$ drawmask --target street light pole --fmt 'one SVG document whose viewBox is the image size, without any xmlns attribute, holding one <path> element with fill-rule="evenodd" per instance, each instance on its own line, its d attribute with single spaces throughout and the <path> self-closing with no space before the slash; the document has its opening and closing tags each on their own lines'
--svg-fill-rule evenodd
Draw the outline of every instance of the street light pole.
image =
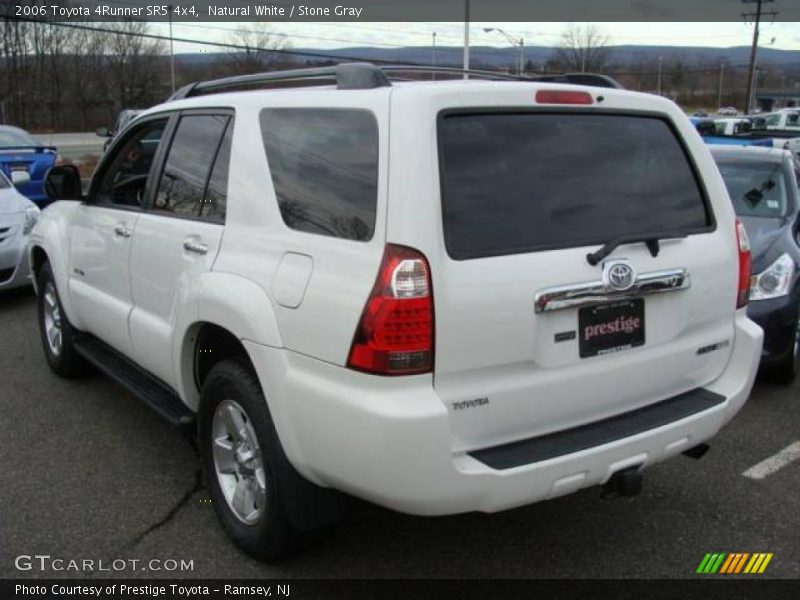
<svg viewBox="0 0 800 600">
<path fill-rule="evenodd" d="M 469 79 L 467 71 L 468 71 L 470 66 L 469 30 L 470 16 L 470 0 L 465 0 L 465 11 L 464 34 L 463 64 L 463 68 L 465 72 L 463 76 L 464 79 Z"/>
<path fill-rule="evenodd" d="M 435 69 L 437 65 L 436 44 L 436 35 L 437 35 L 436 31 L 432 31 L 432 65 Z M 436 76 L 435 70 L 432 74 L 432 79 L 435 80 Z"/>
<path fill-rule="evenodd" d="M 658 95 L 662 95 L 662 65 L 663 57 L 659 55 L 658 60 L 658 66 L 657 87 L 657 91 Z"/>
<path fill-rule="evenodd" d="M 524 67 L 524 41 L 523 37 L 518 40 L 503 30 L 504 29 L 488 27 L 482 30 L 486 33 L 496 32 L 502 35 L 512 44 L 512 48 L 514 48 L 517 55 L 516 60 L 515 60 L 518 73 L 521 77 L 523 75 Z"/>
</svg>

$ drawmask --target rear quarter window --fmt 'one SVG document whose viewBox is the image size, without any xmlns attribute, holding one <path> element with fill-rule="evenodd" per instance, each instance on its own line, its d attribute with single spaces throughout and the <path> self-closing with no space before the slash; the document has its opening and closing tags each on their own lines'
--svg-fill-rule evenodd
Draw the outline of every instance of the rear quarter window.
<svg viewBox="0 0 800 600">
<path fill-rule="evenodd" d="M 376 119 L 370 111 L 358 109 L 279 109 L 263 109 L 260 114 L 260 124 L 271 176 L 282 218 L 288 227 L 305 232 L 359 241 L 371 240 L 375 227 L 378 172 L 378 128 Z"/>
<path fill-rule="evenodd" d="M 445 113 L 439 119 L 439 137 L 445 243 L 451 258 L 464 259 L 606 243 L 618 237 L 659 232 L 693 233 L 710 230 L 714 223 L 699 178 L 674 130 L 661 118 L 629 115 L 526 112 L 483 114 Z"/>
</svg>

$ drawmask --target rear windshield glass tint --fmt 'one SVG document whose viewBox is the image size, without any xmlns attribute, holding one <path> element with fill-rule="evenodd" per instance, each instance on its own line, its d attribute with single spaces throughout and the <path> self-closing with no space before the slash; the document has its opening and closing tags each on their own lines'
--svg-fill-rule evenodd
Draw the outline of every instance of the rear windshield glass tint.
<svg viewBox="0 0 800 600">
<path fill-rule="evenodd" d="M 372 238 L 376 215 L 378 168 L 378 130 L 375 116 L 366 110 L 344 109 L 263 109 L 260 115 L 261 129 L 275 191 L 283 221 L 291 228 L 306 232 L 354 240 L 366 241 Z"/>
<path fill-rule="evenodd" d="M 450 256 L 461 259 L 603 243 L 618 237 L 656 232 L 694 232 L 708 229 L 712 222 L 695 173 L 672 129 L 661 119 L 635 116 L 539 113 L 505 114 L 451 114 L 440 119 L 440 137 L 445 239 Z"/>
</svg>

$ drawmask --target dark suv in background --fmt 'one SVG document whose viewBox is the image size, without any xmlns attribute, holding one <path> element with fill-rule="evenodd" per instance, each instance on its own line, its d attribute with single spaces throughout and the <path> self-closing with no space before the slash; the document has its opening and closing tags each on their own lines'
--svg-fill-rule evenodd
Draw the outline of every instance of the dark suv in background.
<svg viewBox="0 0 800 600">
<path fill-rule="evenodd" d="M 763 371 L 779 381 L 788 383 L 794 380 L 800 366 L 800 290 L 798 272 L 800 261 L 800 247 L 798 238 L 800 198 L 798 183 L 800 176 L 800 163 L 786 150 L 751 147 L 713 146 L 711 151 L 719 167 L 728 190 L 736 213 L 744 225 L 750 239 L 752 258 L 751 302 L 748 308 L 748 316 L 760 325 L 765 333 L 761 366 Z"/>
</svg>

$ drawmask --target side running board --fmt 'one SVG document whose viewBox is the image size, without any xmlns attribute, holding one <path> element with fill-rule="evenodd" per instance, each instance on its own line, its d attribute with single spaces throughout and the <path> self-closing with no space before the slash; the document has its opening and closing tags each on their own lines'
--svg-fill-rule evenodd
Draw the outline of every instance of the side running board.
<svg viewBox="0 0 800 600">
<path fill-rule="evenodd" d="M 88 334 L 81 334 L 74 339 L 74 346 L 77 352 L 100 371 L 115 381 L 147 405 L 168 422 L 176 426 L 187 427 L 193 425 L 195 418 L 194 413 L 185 406 L 173 389 L 152 375 L 103 342 Z"/>
</svg>

